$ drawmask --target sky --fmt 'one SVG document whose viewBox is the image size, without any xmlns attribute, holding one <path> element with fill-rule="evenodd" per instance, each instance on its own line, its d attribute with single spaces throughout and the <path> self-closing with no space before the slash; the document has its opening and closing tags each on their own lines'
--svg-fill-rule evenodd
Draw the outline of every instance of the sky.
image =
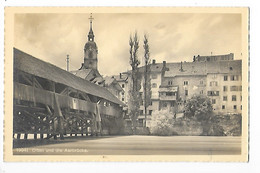
<svg viewBox="0 0 260 173">
<path fill-rule="evenodd" d="M 242 47 L 241 14 L 224 14 L 206 13 L 202 14 L 196 13 L 146 13 L 142 14 L 132 13 L 93 13 L 93 29 L 95 37 L 95 41 L 98 47 L 98 69 L 101 74 L 105 76 L 110 75 L 115 75 L 125 71 L 130 70 L 129 59 L 129 38 L 131 34 L 138 33 L 140 47 L 138 54 L 139 60 L 143 63 L 143 37 L 145 33 L 148 37 L 150 49 L 150 57 L 158 62 L 164 61 L 169 62 L 192 61 L 193 55 L 214 55 L 234 53 L 236 59 L 241 59 Z M 84 58 L 84 46 L 87 41 L 87 37 L 89 30 L 89 21 L 90 13 L 66 14 L 56 13 L 25 13 L 25 14 L 15 14 L 14 33 L 14 47 L 15 47 L 33 56 L 55 65 L 66 70 L 66 57 L 69 53 L 70 61 L 70 70 L 76 70 L 80 68 Z"/>
</svg>

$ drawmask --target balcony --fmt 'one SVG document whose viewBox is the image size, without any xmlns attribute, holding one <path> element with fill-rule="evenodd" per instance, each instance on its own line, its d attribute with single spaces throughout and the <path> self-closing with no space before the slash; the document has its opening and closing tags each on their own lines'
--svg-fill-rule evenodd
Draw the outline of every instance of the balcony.
<svg viewBox="0 0 260 173">
<path fill-rule="evenodd" d="M 160 87 L 159 92 L 159 99 L 163 101 L 172 101 L 177 99 L 177 97 L 178 87 L 174 86 L 163 86 L 165 87 Z"/>
<path fill-rule="evenodd" d="M 170 95 L 172 96 L 168 95 L 163 95 L 163 93 L 161 93 L 160 98 L 161 101 L 171 101 L 176 100 L 176 95 Z"/>
<path fill-rule="evenodd" d="M 176 86 L 161 86 L 160 85 L 159 92 L 177 92 L 178 91 L 178 87 Z"/>
</svg>

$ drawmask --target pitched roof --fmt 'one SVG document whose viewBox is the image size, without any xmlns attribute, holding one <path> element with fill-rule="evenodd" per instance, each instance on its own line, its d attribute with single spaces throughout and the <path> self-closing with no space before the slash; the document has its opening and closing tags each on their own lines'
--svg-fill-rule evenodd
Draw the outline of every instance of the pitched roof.
<svg viewBox="0 0 260 173">
<path fill-rule="evenodd" d="M 105 82 L 105 86 L 108 87 L 112 85 L 114 85 L 117 89 L 122 91 L 123 89 L 122 88 L 114 77 L 107 76 L 104 78 Z"/>
<path fill-rule="evenodd" d="M 165 76 L 164 77 L 186 76 L 197 75 L 206 75 L 212 73 L 232 74 L 241 74 L 242 70 L 242 61 L 240 60 L 232 60 L 230 61 L 225 61 L 205 62 L 183 62 L 182 65 L 182 69 L 184 70 L 180 70 L 181 68 L 181 63 L 167 63 L 166 66 L 169 70 L 165 72 Z"/>
<path fill-rule="evenodd" d="M 121 78 L 120 75 L 114 75 L 114 78 L 118 81 L 126 81 L 128 78 L 128 74 L 124 73 L 121 73 Z"/>
<path fill-rule="evenodd" d="M 178 62 L 179 63 L 168 63 L 167 62 L 166 67 L 170 70 L 166 71 L 165 72 L 164 78 L 165 77 L 184 76 L 191 75 L 206 75 L 206 72 L 205 63 L 201 62 L 183 62 L 182 64 Z M 182 66 L 182 69 L 181 67 Z"/>
<path fill-rule="evenodd" d="M 108 86 L 112 84 L 115 80 L 115 78 L 108 76 L 107 75 L 104 79 L 105 81 L 105 85 Z"/>
<path fill-rule="evenodd" d="M 89 75 L 92 70 L 93 69 L 80 69 L 82 70 L 71 71 L 71 73 L 79 77 L 84 79 Z"/>
<path fill-rule="evenodd" d="M 163 68 L 163 63 L 154 63 L 156 64 L 151 64 L 150 67 L 151 72 L 161 72 Z M 140 68 L 139 66 L 139 72 L 143 73 L 145 69 L 145 66 L 141 66 Z"/>
<path fill-rule="evenodd" d="M 116 104 L 124 105 L 126 105 L 122 102 L 117 98 L 110 92 L 105 88 L 92 83 L 88 81 L 78 77 L 69 72 L 66 71 L 56 66 L 49 63 L 43 61 L 23 52 L 15 48 L 13 50 L 14 64 L 14 68 L 34 75 L 40 77 L 45 78 L 57 83 L 61 83 L 86 93 L 92 95 L 102 98 L 103 98 Z"/>
<path fill-rule="evenodd" d="M 242 60 L 233 60 L 229 61 L 222 61 L 210 62 L 206 63 L 207 67 L 207 73 L 218 73 L 235 74 L 242 74 Z"/>
</svg>

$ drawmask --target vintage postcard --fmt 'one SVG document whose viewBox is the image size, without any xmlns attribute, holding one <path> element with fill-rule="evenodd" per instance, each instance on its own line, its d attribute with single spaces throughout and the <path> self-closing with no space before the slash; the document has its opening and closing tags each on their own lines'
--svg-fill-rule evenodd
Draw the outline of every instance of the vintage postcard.
<svg viewBox="0 0 260 173">
<path fill-rule="evenodd" d="M 248 43 L 248 23 L 249 17 L 248 8 L 222 8 L 206 7 L 174 8 L 158 7 L 154 8 L 106 7 L 5 7 L 5 53 L 4 160 L 10 162 L 25 161 L 189 161 L 248 162 L 248 87 L 248 66 L 249 62 Z"/>
</svg>

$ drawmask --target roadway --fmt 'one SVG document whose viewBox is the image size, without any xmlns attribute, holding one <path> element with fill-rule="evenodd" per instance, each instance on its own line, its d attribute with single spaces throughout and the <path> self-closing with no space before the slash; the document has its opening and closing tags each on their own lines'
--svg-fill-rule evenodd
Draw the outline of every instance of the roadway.
<svg viewBox="0 0 260 173">
<path fill-rule="evenodd" d="M 241 154 L 241 137 L 219 137 L 197 136 L 110 136 L 106 137 L 68 137 L 63 140 L 46 139 L 40 140 L 14 140 L 14 145 L 13 154 L 16 155 L 74 155 L 144 155 L 209 155 L 237 155 Z"/>
</svg>

